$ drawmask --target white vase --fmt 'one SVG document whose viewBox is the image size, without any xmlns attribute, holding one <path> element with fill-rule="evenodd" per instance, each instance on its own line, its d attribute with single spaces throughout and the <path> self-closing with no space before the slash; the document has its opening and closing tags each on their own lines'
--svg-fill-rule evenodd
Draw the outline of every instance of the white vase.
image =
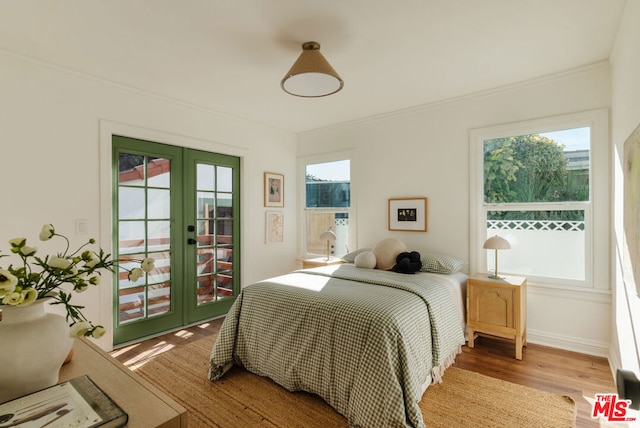
<svg viewBox="0 0 640 428">
<path fill-rule="evenodd" d="M 28 394 L 53 385 L 58 382 L 59 371 L 73 344 L 73 339 L 69 335 L 69 327 L 63 316 L 46 312 L 46 308 L 49 304 L 49 299 L 41 299 L 28 306 L 20 307 L 1 305 L 2 317 L 0 321 L 0 403 Z"/>
</svg>

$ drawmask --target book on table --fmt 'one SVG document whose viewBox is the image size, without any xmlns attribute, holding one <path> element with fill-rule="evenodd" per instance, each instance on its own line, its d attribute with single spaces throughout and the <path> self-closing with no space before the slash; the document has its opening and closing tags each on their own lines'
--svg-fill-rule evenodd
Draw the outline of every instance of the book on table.
<svg viewBox="0 0 640 428">
<path fill-rule="evenodd" d="M 108 428 L 114 428 L 126 426 L 129 416 L 103 391 L 86 375 L 84 375 L 16 399 L 0 404 L 0 428 L 14 427 L 27 428 L 91 428 L 95 427 Z"/>
</svg>

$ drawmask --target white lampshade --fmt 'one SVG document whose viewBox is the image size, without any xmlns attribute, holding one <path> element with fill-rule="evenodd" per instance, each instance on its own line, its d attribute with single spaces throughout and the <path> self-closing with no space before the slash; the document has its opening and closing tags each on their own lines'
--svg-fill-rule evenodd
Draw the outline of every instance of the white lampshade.
<svg viewBox="0 0 640 428">
<path fill-rule="evenodd" d="M 495 250 L 495 267 L 493 275 L 489 275 L 489 278 L 498 279 L 502 279 L 498 274 L 498 250 L 511 249 L 510 243 L 505 239 L 496 235 L 489 238 L 484 242 L 483 248 L 488 249 Z"/>
<path fill-rule="evenodd" d="M 511 249 L 510 243 L 505 239 L 497 235 L 489 238 L 484 242 L 483 249 L 493 249 L 497 250 L 504 249 Z"/>
<path fill-rule="evenodd" d="M 331 230 L 326 230 L 320 235 L 320 239 L 323 240 L 335 241 L 336 240 L 336 236 L 334 232 Z"/>
<path fill-rule="evenodd" d="M 292 95 L 303 97 L 323 97 L 340 91 L 344 87 L 344 82 L 320 52 L 320 44 L 316 42 L 307 42 L 302 45 L 303 51 L 281 82 L 281 86 L 284 91 Z"/>
</svg>

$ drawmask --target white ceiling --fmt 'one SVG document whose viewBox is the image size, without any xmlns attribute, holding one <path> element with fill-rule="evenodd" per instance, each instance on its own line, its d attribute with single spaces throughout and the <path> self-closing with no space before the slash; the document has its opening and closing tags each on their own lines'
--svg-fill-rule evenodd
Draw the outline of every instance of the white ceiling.
<svg viewBox="0 0 640 428">
<path fill-rule="evenodd" d="M 614 42 L 626 0 L 189 0 L 0 0 L 0 49 L 7 53 L 28 57 L 85 74 L 234 117 L 297 133 L 445 100 L 607 60 Z M 328 97 L 307 99 L 291 96 L 280 89 L 280 81 L 300 53 L 304 41 L 319 41 L 322 53 L 346 82 L 343 91 Z"/>
</svg>

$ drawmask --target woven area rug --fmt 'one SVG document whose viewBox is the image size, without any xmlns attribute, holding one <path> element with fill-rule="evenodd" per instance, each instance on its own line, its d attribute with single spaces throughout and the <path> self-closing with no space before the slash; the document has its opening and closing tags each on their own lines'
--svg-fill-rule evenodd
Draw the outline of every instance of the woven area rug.
<svg viewBox="0 0 640 428">
<path fill-rule="evenodd" d="M 173 398 L 188 410 L 188 426 L 193 428 L 216 427 L 226 428 L 245 427 L 315 427 L 322 428 L 347 427 L 347 420 L 316 395 L 300 392 L 291 393 L 268 379 L 250 373 L 243 369 L 235 367 L 218 382 L 212 382 L 207 379 L 208 360 L 215 336 L 193 342 L 161 354 L 136 370 L 139 375 Z M 570 397 L 545 392 L 453 367 L 444 372 L 443 383 L 429 386 L 420 403 L 425 423 L 429 428 L 446 427 L 545 427 L 562 428 L 575 426 L 576 404 Z"/>
</svg>

